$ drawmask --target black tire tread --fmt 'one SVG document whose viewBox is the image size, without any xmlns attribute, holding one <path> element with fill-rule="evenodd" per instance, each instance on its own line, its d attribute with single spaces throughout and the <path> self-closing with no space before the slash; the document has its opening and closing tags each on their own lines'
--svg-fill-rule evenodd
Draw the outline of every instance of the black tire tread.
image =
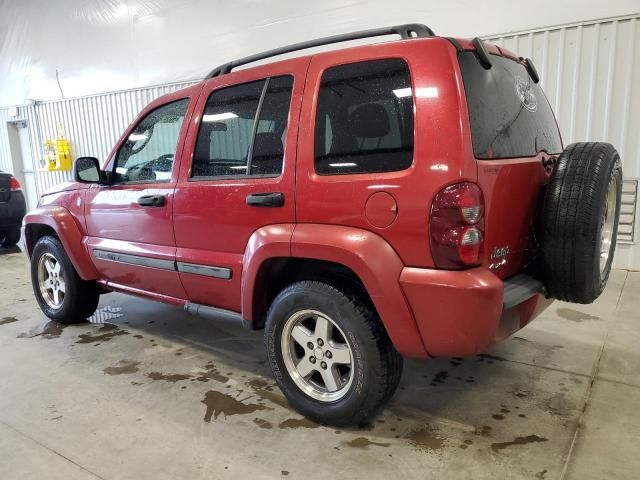
<svg viewBox="0 0 640 480">
<path fill-rule="evenodd" d="M 374 361 L 377 365 L 375 376 L 369 384 L 370 388 L 366 397 L 355 414 L 340 419 L 334 418 L 328 421 L 321 416 L 314 416 L 306 413 L 315 421 L 336 426 L 367 425 L 379 413 L 395 392 L 401 380 L 403 359 L 393 346 L 382 323 L 377 314 L 355 291 L 348 289 L 339 289 L 327 282 L 315 280 L 303 280 L 289 285 L 281 291 L 273 302 L 267 315 L 268 320 L 272 318 L 271 311 L 277 304 L 279 299 L 288 295 L 303 292 L 308 290 L 323 291 L 329 295 L 347 302 L 355 315 L 363 319 L 367 338 L 360 339 L 365 343 L 370 343 L 376 346 L 377 357 Z"/>
<path fill-rule="evenodd" d="M 100 299 L 99 289 L 94 281 L 86 281 L 81 279 L 58 238 L 51 236 L 45 236 L 40 238 L 34 247 L 32 255 L 31 274 L 35 297 L 43 313 L 51 319 L 63 324 L 72 324 L 82 322 L 95 313 Z M 66 276 L 65 280 L 68 290 L 62 308 L 58 310 L 50 309 L 40 295 L 37 285 L 37 257 L 41 250 L 51 251 L 62 264 Z"/>
<path fill-rule="evenodd" d="M 577 303 L 590 303 L 601 293 L 610 271 L 601 280 L 594 255 L 595 243 L 599 237 L 599 218 L 602 206 L 602 189 L 608 185 L 609 178 L 620 168 L 619 156 L 612 144 L 596 142 L 585 142 L 569 145 L 559 157 L 556 167 L 545 192 L 542 242 L 545 277 L 545 285 L 548 295 L 557 299 Z M 614 243 L 617 229 L 617 220 L 613 238 Z"/>
</svg>

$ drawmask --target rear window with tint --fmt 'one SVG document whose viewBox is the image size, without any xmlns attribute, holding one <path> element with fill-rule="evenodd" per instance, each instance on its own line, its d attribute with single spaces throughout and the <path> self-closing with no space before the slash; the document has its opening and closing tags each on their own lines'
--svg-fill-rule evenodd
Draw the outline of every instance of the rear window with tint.
<svg viewBox="0 0 640 480">
<path fill-rule="evenodd" d="M 533 156 L 542 151 L 549 153 L 558 153 L 562 151 L 562 143 L 553 112 L 541 87 L 532 81 L 525 67 L 514 60 L 491 54 L 492 68 L 485 70 L 480 64 L 474 52 L 460 52 L 459 61 L 465 87 L 470 120 L 474 154 L 478 159 L 494 159 Z"/>
<path fill-rule="evenodd" d="M 409 67 L 402 59 L 392 58 L 346 64 L 327 69 L 322 76 L 318 98 L 315 131 L 315 171 L 320 174 L 334 174 L 388 172 L 406 169 L 411 165 L 413 158 L 413 102 Z"/>
</svg>

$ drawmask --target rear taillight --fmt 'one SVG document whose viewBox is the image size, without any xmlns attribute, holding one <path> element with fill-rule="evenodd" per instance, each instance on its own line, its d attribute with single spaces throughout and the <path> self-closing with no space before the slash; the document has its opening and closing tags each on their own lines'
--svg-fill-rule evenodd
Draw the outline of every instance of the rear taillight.
<svg viewBox="0 0 640 480">
<path fill-rule="evenodd" d="M 17 191 L 21 190 L 21 186 L 19 182 L 15 177 L 11 176 L 10 179 L 10 187 L 11 191 Z"/>
<path fill-rule="evenodd" d="M 482 193 L 479 187 L 473 183 L 465 182 L 446 187 L 437 194 L 431 206 L 430 219 L 430 242 L 432 256 L 437 267 L 442 268 L 460 269 L 480 264 L 483 246 L 484 212 L 484 202 Z"/>
</svg>

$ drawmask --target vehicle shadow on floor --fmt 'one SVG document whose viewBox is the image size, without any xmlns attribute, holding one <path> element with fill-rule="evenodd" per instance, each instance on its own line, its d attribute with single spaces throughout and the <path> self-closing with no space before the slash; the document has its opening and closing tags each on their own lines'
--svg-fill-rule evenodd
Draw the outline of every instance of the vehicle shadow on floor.
<svg viewBox="0 0 640 480">
<path fill-rule="evenodd" d="M 19 247 L 18 246 L 14 246 L 12 247 L 4 248 L 0 248 L 0 256 L 3 255 L 13 254 L 17 253 L 21 253 L 21 251 Z"/>
</svg>

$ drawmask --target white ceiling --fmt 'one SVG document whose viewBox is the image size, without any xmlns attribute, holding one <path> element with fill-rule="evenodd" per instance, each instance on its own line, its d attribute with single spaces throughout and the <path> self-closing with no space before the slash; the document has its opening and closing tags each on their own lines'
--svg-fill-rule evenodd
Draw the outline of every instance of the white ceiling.
<svg viewBox="0 0 640 480">
<path fill-rule="evenodd" d="M 67 97 L 202 77 L 212 67 L 231 59 L 286 44 L 318 37 L 362 29 L 402 23 L 427 23 L 439 34 L 461 36 L 486 35 L 632 13 L 640 10 L 639 0 L 577 1 L 540 0 L 535 2 L 516 0 L 450 0 L 445 2 L 433 0 L 326 0 L 319 2 L 284 0 L 55 0 L 0 0 L 0 106 L 23 103 L 27 99 L 47 100 L 61 98 L 61 89 Z M 61 87 L 55 82 L 57 69 Z"/>
</svg>

